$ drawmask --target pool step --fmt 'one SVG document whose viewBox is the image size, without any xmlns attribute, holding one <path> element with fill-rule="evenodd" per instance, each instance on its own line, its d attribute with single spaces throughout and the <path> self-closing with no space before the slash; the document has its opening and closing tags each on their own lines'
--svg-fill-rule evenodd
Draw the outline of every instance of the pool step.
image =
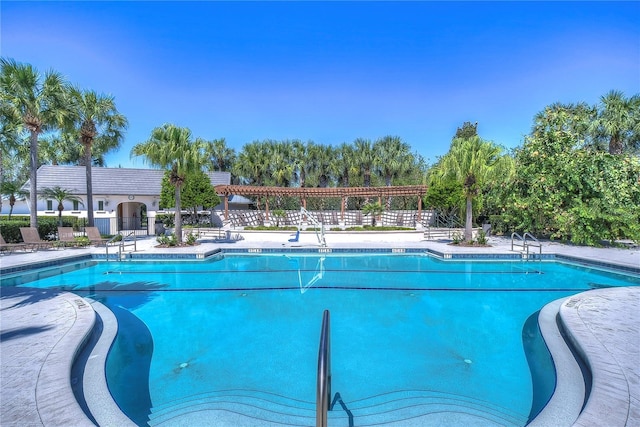
<svg viewBox="0 0 640 427">
<path fill-rule="evenodd" d="M 195 396 L 152 409 L 149 426 L 227 425 L 240 426 L 309 426 L 315 424 L 315 403 L 291 399 L 278 395 L 250 390 L 230 390 L 226 391 Z M 419 390 L 408 390 L 384 394 L 351 402 L 344 401 L 353 416 L 354 424 L 359 426 L 388 425 L 417 426 L 434 423 L 443 425 L 514 426 L 524 426 L 528 419 L 504 409 L 462 396 Z M 329 426 L 349 426 L 348 414 L 337 404 L 328 414 Z"/>
<path fill-rule="evenodd" d="M 290 425 L 315 425 L 315 403 L 302 401 L 275 394 L 253 390 L 246 390 L 236 389 L 209 393 L 193 396 L 163 405 L 153 407 L 149 416 L 149 426 L 201 425 L 203 421 L 207 421 L 206 425 L 255 425 L 258 420 L 260 425 L 280 425 L 284 422 Z"/>
</svg>

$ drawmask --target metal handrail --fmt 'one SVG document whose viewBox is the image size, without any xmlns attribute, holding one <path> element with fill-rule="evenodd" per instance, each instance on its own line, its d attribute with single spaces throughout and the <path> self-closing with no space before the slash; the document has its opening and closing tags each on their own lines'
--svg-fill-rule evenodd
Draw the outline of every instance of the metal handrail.
<svg viewBox="0 0 640 427">
<path fill-rule="evenodd" d="M 119 234 L 117 234 L 115 235 L 105 243 L 106 259 L 107 263 L 109 260 L 109 254 L 108 249 L 110 244 L 114 242 L 115 240 L 116 239 L 120 237 L 121 239 L 121 235 Z"/>
<path fill-rule="evenodd" d="M 515 232 L 513 232 L 511 236 L 511 249 L 513 252 L 514 248 L 514 238 L 516 237 L 523 243 L 517 244 L 519 243 L 515 243 L 516 246 L 522 246 L 523 250 L 526 248 L 526 242 L 524 238 L 517 233 Z"/>
<path fill-rule="evenodd" d="M 328 412 L 331 395 L 331 362 L 330 339 L 330 315 L 329 310 L 324 310 L 321 330 L 318 359 L 317 382 L 316 405 L 316 427 L 327 427 Z"/>
<path fill-rule="evenodd" d="M 539 252 L 540 258 L 542 253 L 542 245 L 537 238 L 535 238 L 530 232 L 525 232 L 523 236 L 521 236 L 515 232 L 511 236 L 511 250 L 514 251 L 514 246 L 518 246 L 522 247 L 522 251 L 526 251 L 527 258 L 529 255 L 529 246 L 539 247 Z M 516 236 L 520 243 L 514 243 Z M 531 241 L 536 242 L 531 244 Z"/>
<path fill-rule="evenodd" d="M 134 252 L 137 251 L 137 238 L 135 235 L 135 231 L 131 231 L 127 236 L 123 236 L 119 234 L 114 235 L 111 239 L 106 242 L 105 247 L 106 253 L 106 257 L 107 263 L 109 260 L 109 251 L 108 253 L 109 244 L 114 242 L 117 238 L 121 237 L 118 246 L 118 259 L 120 260 L 122 257 L 122 253 L 124 246 L 125 239 L 126 239 L 134 235 L 133 243 L 134 247 Z"/>
<path fill-rule="evenodd" d="M 528 251 L 529 246 L 537 246 L 539 249 L 539 253 L 541 256 L 542 250 L 542 246 L 538 239 L 528 232 L 525 232 L 523 237 L 525 243 L 527 247 L 527 254 L 529 253 L 529 249 Z M 534 243 L 527 243 L 527 236 L 532 240 L 536 242 Z"/>
</svg>

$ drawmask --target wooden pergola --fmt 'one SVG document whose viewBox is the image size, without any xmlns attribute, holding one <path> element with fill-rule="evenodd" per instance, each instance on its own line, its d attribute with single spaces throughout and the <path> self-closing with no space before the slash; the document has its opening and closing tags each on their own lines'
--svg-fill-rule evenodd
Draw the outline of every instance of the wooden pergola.
<svg viewBox="0 0 640 427">
<path fill-rule="evenodd" d="M 265 199 L 265 215 L 267 220 L 269 220 L 269 214 L 268 197 L 288 196 L 289 197 L 300 197 L 302 201 L 302 207 L 306 208 L 306 200 L 309 198 L 330 198 L 332 197 L 341 198 L 341 220 L 344 220 L 344 216 L 346 205 L 346 201 L 348 197 L 377 197 L 379 202 L 382 203 L 382 199 L 393 196 L 414 197 L 418 197 L 418 207 L 417 220 L 421 220 L 422 204 L 422 198 L 427 192 L 427 185 L 403 186 L 365 187 L 338 187 L 324 188 L 257 186 L 229 185 L 219 185 L 215 187 L 217 194 L 224 197 L 225 218 L 228 218 L 228 201 L 230 195 L 254 196 Z"/>
</svg>

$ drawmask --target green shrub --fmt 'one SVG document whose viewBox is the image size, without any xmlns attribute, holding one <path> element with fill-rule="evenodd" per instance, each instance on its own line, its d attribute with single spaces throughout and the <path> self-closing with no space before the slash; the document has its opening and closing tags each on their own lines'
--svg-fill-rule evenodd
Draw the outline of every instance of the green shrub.
<svg viewBox="0 0 640 427">
<path fill-rule="evenodd" d="M 190 233 L 186 235 L 186 241 L 185 243 L 189 245 L 194 245 L 196 242 L 196 235 L 192 233 Z"/>
<path fill-rule="evenodd" d="M 157 240 L 160 245 L 172 247 L 177 246 L 177 241 L 176 237 L 174 233 L 168 236 L 166 235 L 161 235 L 157 237 Z"/>
<path fill-rule="evenodd" d="M 477 235 L 477 239 L 476 240 L 479 245 L 486 245 L 487 243 L 487 237 L 485 232 L 483 231 L 485 230 L 479 230 L 479 231 Z"/>
<path fill-rule="evenodd" d="M 80 246 L 88 246 L 90 243 L 90 241 L 88 237 L 84 236 L 76 236 L 74 239 L 76 243 Z"/>
<path fill-rule="evenodd" d="M 0 220 L 0 232 L 7 243 L 16 243 L 23 242 L 19 228 L 23 227 L 30 227 L 30 218 L 27 216 L 13 216 L 10 220 L 3 217 Z M 57 235 L 57 229 L 59 225 L 59 221 L 58 217 L 48 217 L 38 216 L 38 231 L 40 238 L 47 240 L 54 240 Z M 71 216 L 63 216 L 62 219 L 63 226 L 68 227 L 73 227 L 77 229 L 78 222 L 78 218 Z"/>
<path fill-rule="evenodd" d="M 158 214 L 156 217 L 156 222 L 162 222 L 165 228 L 170 228 L 174 227 L 174 223 L 175 215 L 173 214 Z"/>
</svg>

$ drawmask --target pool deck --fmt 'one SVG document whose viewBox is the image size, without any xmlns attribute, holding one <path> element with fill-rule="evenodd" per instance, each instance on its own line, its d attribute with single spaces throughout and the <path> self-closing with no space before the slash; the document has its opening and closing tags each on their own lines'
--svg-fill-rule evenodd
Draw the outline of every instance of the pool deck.
<svg viewBox="0 0 640 427">
<path fill-rule="evenodd" d="M 556 302 L 548 307 L 541 323 L 546 322 L 550 332 L 544 332 L 559 372 L 556 393 L 543 413 L 531 424 L 536 426 L 605 425 L 613 427 L 640 425 L 640 297 L 640 287 L 591 290 Z M 94 421 L 87 418 L 73 395 L 72 387 L 82 380 L 72 375 L 72 364 L 78 352 L 90 335 L 97 318 L 90 302 L 71 293 L 37 290 L 30 288 L 0 288 L 0 426 L 73 426 L 94 425 Z M 406 234 L 369 233 L 327 234 L 328 247 L 350 249 L 373 248 L 418 248 L 445 254 L 512 254 L 510 239 L 489 238 L 490 248 L 469 248 L 452 246 L 442 242 L 423 241 L 421 233 Z M 217 248 L 258 249 L 301 247 L 318 248 L 313 233 L 301 234 L 300 242 L 289 243 L 284 235 L 272 235 L 266 238 L 257 234 L 242 233 L 244 239 L 230 242 L 204 243 L 194 247 L 166 249 L 156 248 L 155 238 L 140 239 L 136 252 L 148 254 L 208 253 Z M 543 241 L 542 253 L 570 256 L 635 269 L 640 268 L 640 249 L 590 248 Z M 104 254 L 105 248 L 68 249 L 19 252 L 0 256 L 0 264 L 2 268 L 75 257 L 87 254 Z M 562 375 L 563 371 L 571 372 L 573 359 L 561 336 L 566 336 L 574 349 L 586 362 L 592 372 L 592 385 L 588 401 L 583 409 L 584 382 L 573 375 Z"/>
</svg>

